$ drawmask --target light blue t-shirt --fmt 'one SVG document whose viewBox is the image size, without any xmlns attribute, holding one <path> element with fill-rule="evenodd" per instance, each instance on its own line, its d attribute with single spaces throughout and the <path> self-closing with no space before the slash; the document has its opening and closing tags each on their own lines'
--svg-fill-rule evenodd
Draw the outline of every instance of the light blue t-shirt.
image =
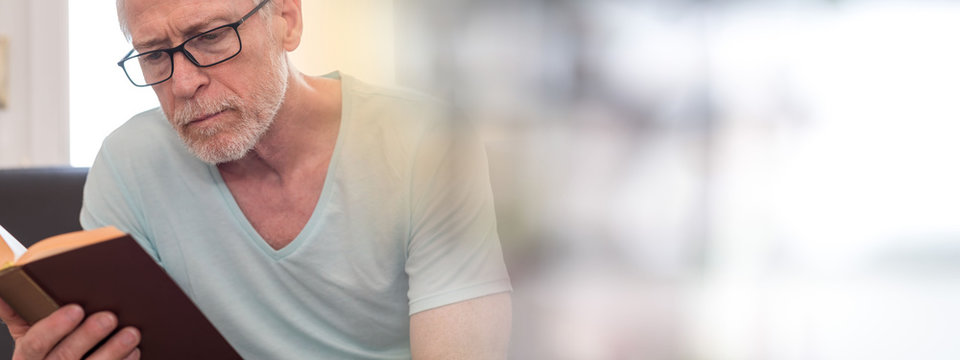
<svg viewBox="0 0 960 360">
<path fill-rule="evenodd" d="M 255 359 L 409 359 L 409 317 L 413 313 L 456 302 L 510 290 L 496 230 L 489 181 L 481 145 L 444 118 L 438 103 L 413 92 L 372 86 L 336 72 L 328 76 L 341 79 L 343 105 L 340 129 L 321 195 L 310 220 L 299 235 L 286 247 L 275 251 L 259 235 L 244 216 L 215 166 L 203 163 L 190 154 L 158 108 L 133 117 L 106 139 L 87 180 L 81 223 L 86 229 L 112 225 L 132 234 L 167 271 L 244 358 Z"/>
</svg>

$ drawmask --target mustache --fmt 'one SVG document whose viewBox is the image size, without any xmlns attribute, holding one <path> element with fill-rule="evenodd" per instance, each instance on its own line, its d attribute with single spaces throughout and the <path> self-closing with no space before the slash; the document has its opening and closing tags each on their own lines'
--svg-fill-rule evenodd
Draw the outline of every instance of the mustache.
<svg viewBox="0 0 960 360">
<path fill-rule="evenodd" d="M 227 96 L 219 99 L 198 99 L 184 103 L 174 114 L 174 123 L 178 126 L 183 126 L 190 123 L 196 119 L 206 117 L 224 111 L 238 108 L 241 102 L 238 96 Z"/>
</svg>

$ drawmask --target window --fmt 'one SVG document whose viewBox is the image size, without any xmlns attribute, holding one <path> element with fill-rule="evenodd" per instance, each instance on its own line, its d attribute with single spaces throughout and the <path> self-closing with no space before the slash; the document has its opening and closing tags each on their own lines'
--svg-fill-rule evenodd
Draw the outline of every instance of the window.
<svg viewBox="0 0 960 360">
<path fill-rule="evenodd" d="M 91 166 L 104 138 L 133 115 L 160 105 L 150 88 L 139 89 L 132 86 L 116 63 L 131 47 L 119 29 L 114 1 L 73 1 L 69 3 L 70 89 L 70 162 L 72 166 Z"/>
</svg>

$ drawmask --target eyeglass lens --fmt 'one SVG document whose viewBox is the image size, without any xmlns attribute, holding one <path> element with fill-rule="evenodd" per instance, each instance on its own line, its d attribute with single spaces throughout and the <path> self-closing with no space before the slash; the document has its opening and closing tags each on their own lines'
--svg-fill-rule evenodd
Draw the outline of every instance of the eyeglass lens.
<svg viewBox="0 0 960 360">
<path fill-rule="evenodd" d="M 232 26 L 224 26 L 197 35 L 187 40 L 182 46 L 185 57 L 197 66 L 209 66 L 225 60 L 239 53 L 240 49 L 240 40 L 237 31 Z M 173 68 L 172 58 L 175 51 L 158 50 L 135 55 L 123 61 L 123 67 L 127 75 L 134 84 L 142 86 L 158 83 L 166 80 L 172 76 Z"/>
</svg>

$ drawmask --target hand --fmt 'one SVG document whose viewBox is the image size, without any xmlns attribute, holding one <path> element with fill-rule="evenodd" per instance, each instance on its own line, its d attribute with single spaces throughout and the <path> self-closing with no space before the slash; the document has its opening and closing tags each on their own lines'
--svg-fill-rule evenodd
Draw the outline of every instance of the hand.
<svg viewBox="0 0 960 360">
<path fill-rule="evenodd" d="M 0 298 L 0 317 L 7 325 L 11 335 L 15 341 L 13 360 L 46 359 L 79 359 L 110 334 L 119 325 L 115 315 L 109 312 L 99 312 L 84 318 L 84 311 L 80 306 L 71 304 L 63 307 L 31 326 L 17 314 Z M 86 359 L 139 359 L 140 353 L 136 347 L 140 340 L 140 333 L 136 328 L 126 327 L 118 332 Z"/>
</svg>

